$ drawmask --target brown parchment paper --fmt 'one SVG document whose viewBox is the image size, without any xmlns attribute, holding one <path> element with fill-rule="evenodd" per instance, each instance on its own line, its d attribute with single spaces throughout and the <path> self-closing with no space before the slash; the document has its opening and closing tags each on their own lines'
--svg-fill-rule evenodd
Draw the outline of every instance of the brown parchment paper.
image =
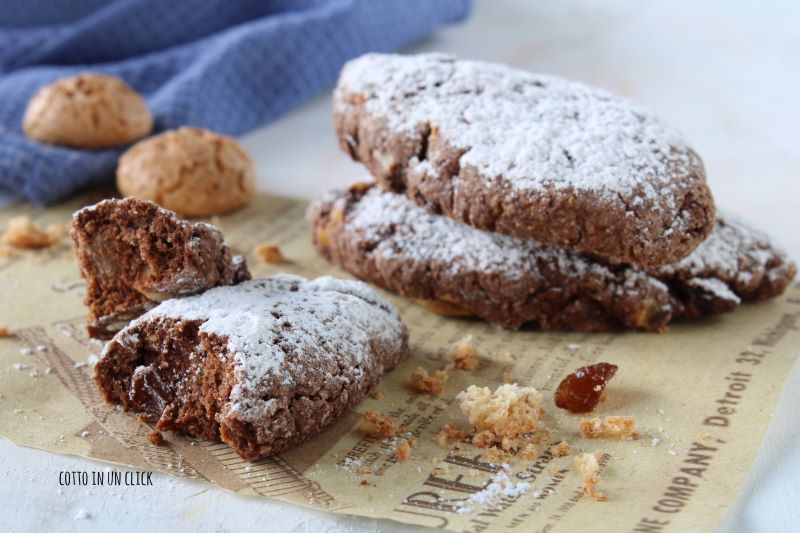
<svg viewBox="0 0 800 533">
<path fill-rule="evenodd" d="M 91 379 L 91 362 L 103 345 L 87 338 L 84 328 L 83 283 L 66 237 L 59 248 L 0 257 L 1 319 L 14 335 L 0 340 L 0 434 L 18 444 L 206 481 L 237 493 L 267 497 L 327 511 L 386 518 L 408 523 L 464 531 L 572 531 L 576 530 L 655 531 L 709 530 L 724 515 L 746 476 L 781 389 L 800 347 L 800 284 L 793 285 L 781 299 L 742 307 L 733 315 L 674 325 L 667 334 L 634 333 L 588 334 L 527 331 L 509 332 L 475 321 L 441 317 L 390 294 L 410 328 L 412 349 L 409 359 L 390 372 L 379 387 L 382 399 L 367 398 L 356 410 L 312 440 L 285 453 L 250 466 L 224 445 L 167 434 L 168 446 L 152 447 L 145 438 L 153 428 L 103 402 Z M 481 490 L 500 467 L 481 460 L 480 451 L 468 445 L 448 454 L 431 439 L 448 422 L 467 424 L 453 397 L 470 384 L 497 387 L 509 371 L 520 384 L 532 385 L 544 392 L 545 421 L 553 431 L 553 443 L 563 438 L 573 445 L 573 456 L 556 459 L 544 451 L 533 462 L 511 461 L 512 479 L 533 485 L 522 495 L 502 498 L 489 505 L 471 504 L 467 513 L 457 511 L 471 495 Z M 304 218 L 305 203 L 262 196 L 245 210 L 212 221 L 223 230 L 234 249 L 246 255 L 255 277 L 287 271 L 310 277 L 326 273 L 345 276 L 314 254 Z M 615 362 L 620 367 L 595 415 L 636 415 L 641 436 L 637 442 L 581 439 L 576 417 L 553 407 L 552 392 L 564 375 L 582 365 L 599 361 Z M 450 344 L 470 333 L 483 359 L 475 372 L 453 371 L 440 398 L 417 395 L 407 388 L 408 376 L 417 365 L 431 370 L 443 367 Z M 409 460 L 399 463 L 393 458 L 391 442 L 367 438 L 357 430 L 360 414 L 369 409 L 390 412 L 412 431 L 417 441 Z M 595 502 L 582 495 L 572 459 L 580 451 L 602 452 L 601 487 L 609 501 Z M 28 212 L 38 223 L 67 222 L 72 211 L 96 199 L 85 197 L 45 211 L 21 205 L 1 212 L 1 227 L 12 216 Z M 290 265 L 263 265 L 252 255 L 253 246 L 262 241 L 278 242 Z M 372 467 L 373 473 L 366 476 L 345 465 L 355 462 Z"/>
</svg>

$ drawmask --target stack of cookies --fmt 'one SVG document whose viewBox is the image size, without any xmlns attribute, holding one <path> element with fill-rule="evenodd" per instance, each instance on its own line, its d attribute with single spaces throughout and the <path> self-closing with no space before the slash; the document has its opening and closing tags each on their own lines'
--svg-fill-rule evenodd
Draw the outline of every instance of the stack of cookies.
<svg viewBox="0 0 800 533">
<path fill-rule="evenodd" d="M 345 65 L 334 95 L 334 120 L 341 147 L 370 171 L 376 181 L 325 194 L 310 209 L 315 247 L 323 256 L 356 276 L 416 300 L 431 309 L 448 315 L 476 316 L 514 330 L 529 322 L 544 328 L 596 331 L 624 328 L 660 331 L 673 319 L 733 311 L 741 302 L 775 297 L 792 281 L 797 269 L 766 237 L 726 213 L 716 213 L 701 159 L 680 135 L 648 110 L 606 92 L 571 81 L 443 55 L 405 56 L 368 54 Z"/>
</svg>

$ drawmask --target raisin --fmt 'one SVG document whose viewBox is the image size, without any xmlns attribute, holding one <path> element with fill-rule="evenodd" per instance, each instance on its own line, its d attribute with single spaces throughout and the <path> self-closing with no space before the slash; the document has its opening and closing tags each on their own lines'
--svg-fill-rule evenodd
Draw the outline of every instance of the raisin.
<svg viewBox="0 0 800 533">
<path fill-rule="evenodd" d="M 574 413 L 584 413 L 592 411 L 601 400 L 602 393 L 607 384 L 614 376 L 618 368 L 615 364 L 602 362 L 580 368 L 562 380 L 555 393 L 555 405 Z"/>
</svg>

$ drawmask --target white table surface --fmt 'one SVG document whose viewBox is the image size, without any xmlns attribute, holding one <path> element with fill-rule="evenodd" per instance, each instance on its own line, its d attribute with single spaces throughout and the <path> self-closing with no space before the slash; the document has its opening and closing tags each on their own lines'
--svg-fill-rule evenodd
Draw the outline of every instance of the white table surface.
<svg viewBox="0 0 800 533">
<path fill-rule="evenodd" d="M 462 26 L 448 29 L 413 47 L 411 51 L 440 50 L 566 76 L 602 86 L 650 106 L 684 132 L 703 156 L 718 205 L 733 210 L 769 232 L 796 259 L 800 259 L 800 235 L 796 213 L 800 207 L 800 105 L 796 100 L 800 83 L 800 2 L 690 1 L 669 2 L 550 0 L 532 1 L 478 0 L 473 18 Z M 197 531 L 403 531 L 411 529 L 394 523 L 325 514 L 277 502 L 241 497 L 208 486 L 154 474 L 155 487 L 104 489 L 58 487 L 58 471 L 103 469 L 100 463 L 18 447 L 0 438 L 0 531 L 104 531 L 108 530 Z M 326 188 L 352 180 L 364 173 L 337 149 L 332 129 L 328 95 L 323 95 L 282 120 L 245 136 L 243 142 L 257 162 L 263 191 L 309 199 Z M 743 492 L 719 528 L 723 531 L 800 531 L 800 420 L 795 411 L 800 402 L 800 365 L 795 364 Z"/>
</svg>

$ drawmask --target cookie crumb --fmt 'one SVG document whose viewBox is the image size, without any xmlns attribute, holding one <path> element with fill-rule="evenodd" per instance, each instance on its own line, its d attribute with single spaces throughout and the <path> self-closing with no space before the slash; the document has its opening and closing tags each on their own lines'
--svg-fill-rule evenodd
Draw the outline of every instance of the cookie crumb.
<svg viewBox="0 0 800 533">
<path fill-rule="evenodd" d="M 66 227 L 61 224 L 51 224 L 45 230 L 36 225 L 29 216 L 24 215 L 13 218 L 9 221 L 5 232 L 0 239 L 2 243 L 15 248 L 28 249 L 39 249 L 51 246 L 57 242 L 60 238 L 66 234 Z"/>
<path fill-rule="evenodd" d="M 162 446 L 166 443 L 162 433 L 159 431 L 154 431 L 149 434 L 147 438 L 150 443 L 155 446 Z"/>
<path fill-rule="evenodd" d="M 0 338 L 8 337 L 9 335 L 9 328 L 4 324 L 0 324 Z"/>
<path fill-rule="evenodd" d="M 474 344 L 472 334 L 467 336 L 456 342 L 452 345 L 447 355 L 452 362 L 455 368 L 467 371 L 473 371 L 478 367 L 479 363 L 477 356 L 477 351 Z"/>
<path fill-rule="evenodd" d="M 639 438 L 639 435 L 635 428 L 636 424 L 636 417 L 632 416 L 608 416 L 604 418 L 582 418 L 580 421 L 580 426 L 583 436 L 587 438 L 605 438 L 626 439 L 635 440 Z"/>
<path fill-rule="evenodd" d="M 448 465 L 444 465 L 440 467 L 436 467 L 431 471 L 432 475 L 437 476 L 443 474 L 449 473 L 450 469 Z"/>
<path fill-rule="evenodd" d="M 567 456 L 571 454 L 571 448 L 570 444 L 565 441 L 562 441 L 549 447 L 548 450 L 551 455 L 555 457 L 563 457 Z"/>
<path fill-rule="evenodd" d="M 274 264 L 283 264 L 288 262 L 282 253 L 278 245 L 273 243 L 259 243 L 254 250 L 255 254 L 263 263 Z"/>
<path fill-rule="evenodd" d="M 534 387 L 523 387 L 513 384 L 503 384 L 493 392 L 487 387 L 479 387 L 472 385 L 456 396 L 462 411 L 468 418 L 470 423 L 480 432 L 487 431 L 494 435 L 496 440 L 501 440 L 505 438 L 513 438 L 521 434 L 532 432 L 538 424 L 542 411 L 540 407 L 542 396 Z"/>
<path fill-rule="evenodd" d="M 410 458 L 411 454 L 412 447 L 410 443 L 407 439 L 400 439 L 397 444 L 394 454 L 394 457 L 399 461 L 404 461 Z"/>
<path fill-rule="evenodd" d="M 402 430 L 397 421 L 390 414 L 368 410 L 362 415 L 361 426 L 361 431 L 368 436 L 379 438 L 384 438 L 393 437 Z"/>
<path fill-rule="evenodd" d="M 496 435 L 492 431 L 488 430 L 480 431 L 473 435 L 471 441 L 473 445 L 482 448 L 488 448 L 492 447 L 497 440 Z"/>
<path fill-rule="evenodd" d="M 446 424 L 434 437 L 433 439 L 442 449 L 450 449 L 450 441 L 458 441 L 467 436 L 467 431 L 457 426 L 449 424 Z"/>
<path fill-rule="evenodd" d="M 526 461 L 531 461 L 537 457 L 539 453 L 539 449 L 535 444 L 531 443 L 526 443 L 519 452 L 519 457 Z"/>
<path fill-rule="evenodd" d="M 369 483 L 367 479 L 363 479 L 360 481 L 360 485 L 362 486 L 366 486 Z"/>
<path fill-rule="evenodd" d="M 515 382 L 514 375 L 510 372 L 504 372 L 502 376 L 503 382 L 507 384 L 510 384 Z"/>
<path fill-rule="evenodd" d="M 504 450 L 501 449 L 496 446 L 492 446 L 484 449 L 483 457 L 486 462 L 496 464 L 505 462 L 510 454 Z"/>
<path fill-rule="evenodd" d="M 378 391 L 373 391 L 370 395 L 371 398 L 376 400 L 380 400 L 383 399 L 384 395 L 382 392 Z"/>
<path fill-rule="evenodd" d="M 591 453 L 584 453 L 574 459 L 574 463 L 578 471 L 582 477 L 581 491 L 586 495 L 597 501 L 603 501 L 607 500 L 607 496 L 597 488 L 601 479 L 599 474 L 600 466 L 598 460 L 601 455 L 598 451 Z"/>
<path fill-rule="evenodd" d="M 482 490 L 471 495 L 455 510 L 459 513 L 468 513 L 473 510 L 467 505 L 477 504 L 490 508 L 501 501 L 506 498 L 517 498 L 529 491 L 532 487 L 530 483 L 523 481 L 513 481 L 511 477 L 512 472 L 508 464 L 503 464 L 498 472 L 496 472 Z"/>
<path fill-rule="evenodd" d="M 427 394 L 437 396 L 441 394 L 444 387 L 444 383 L 448 377 L 447 372 L 440 370 L 436 370 L 431 373 L 421 367 L 416 367 L 410 377 L 409 385 L 416 393 Z"/>
</svg>

